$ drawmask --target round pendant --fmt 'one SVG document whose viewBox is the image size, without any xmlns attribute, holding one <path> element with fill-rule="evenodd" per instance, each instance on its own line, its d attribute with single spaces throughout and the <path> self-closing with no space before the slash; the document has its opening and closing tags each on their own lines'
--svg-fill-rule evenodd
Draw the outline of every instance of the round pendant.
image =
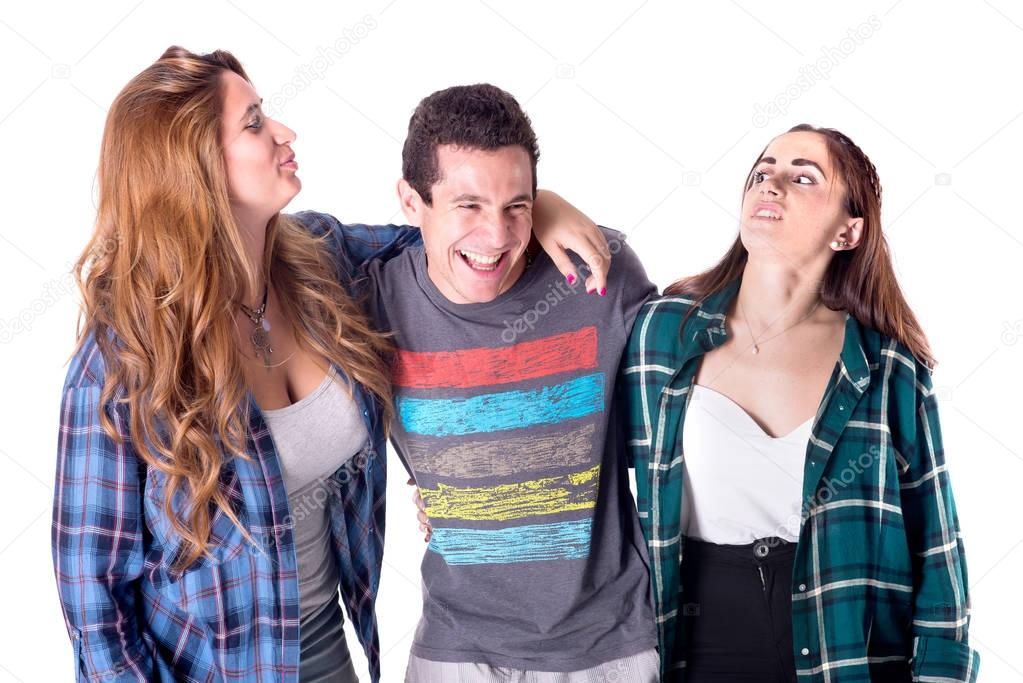
<svg viewBox="0 0 1023 683">
<path fill-rule="evenodd" d="M 268 320 L 264 318 L 261 322 L 263 330 L 267 332 L 269 332 L 271 328 L 270 324 Z"/>
<path fill-rule="evenodd" d="M 262 327 L 255 327 L 252 332 L 250 338 L 255 348 L 260 351 L 269 346 L 269 335 L 267 334 L 267 330 Z"/>
</svg>

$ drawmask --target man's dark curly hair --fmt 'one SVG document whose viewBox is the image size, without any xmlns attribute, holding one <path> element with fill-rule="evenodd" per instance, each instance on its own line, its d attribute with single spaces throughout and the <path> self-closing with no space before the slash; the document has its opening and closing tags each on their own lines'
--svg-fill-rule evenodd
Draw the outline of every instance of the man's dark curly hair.
<svg viewBox="0 0 1023 683">
<path fill-rule="evenodd" d="M 402 155 L 403 159 L 402 172 L 405 179 L 419 194 L 427 205 L 432 205 L 432 185 L 441 180 L 436 151 L 438 145 L 450 144 L 471 149 L 492 150 L 511 145 L 521 145 L 530 156 L 532 171 L 532 190 L 535 198 L 537 186 L 536 168 L 539 155 L 537 140 L 528 117 L 510 94 L 490 84 L 481 84 L 453 87 L 433 93 L 421 101 L 411 117 Z"/>
</svg>

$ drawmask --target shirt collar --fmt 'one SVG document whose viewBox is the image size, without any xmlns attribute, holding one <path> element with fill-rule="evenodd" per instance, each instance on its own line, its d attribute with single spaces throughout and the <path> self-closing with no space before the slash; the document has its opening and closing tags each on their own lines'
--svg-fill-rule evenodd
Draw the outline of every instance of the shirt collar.
<svg viewBox="0 0 1023 683">
<path fill-rule="evenodd" d="M 856 318 L 851 313 L 847 313 L 843 346 L 840 355 L 841 372 L 844 378 L 848 380 L 858 394 L 863 394 L 870 382 L 870 365 L 865 348 L 864 329 Z"/>
<path fill-rule="evenodd" d="M 727 284 L 722 290 L 708 296 L 697 306 L 680 327 L 679 334 L 684 347 L 694 344 L 707 350 L 723 342 L 726 337 L 725 323 L 726 313 L 738 290 L 742 278 L 738 278 Z M 720 340 L 708 347 L 704 345 L 713 340 L 712 335 L 720 335 Z"/>
<path fill-rule="evenodd" d="M 719 291 L 708 296 L 693 312 L 679 330 L 680 339 L 684 350 L 684 362 L 690 358 L 712 349 L 724 342 L 727 337 L 725 324 L 727 311 L 738 292 L 742 277 L 733 280 Z M 843 345 L 840 354 L 841 373 L 844 379 L 848 380 L 857 393 L 863 394 L 870 381 L 870 368 L 865 349 L 863 328 L 853 314 L 847 313 Z"/>
</svg>

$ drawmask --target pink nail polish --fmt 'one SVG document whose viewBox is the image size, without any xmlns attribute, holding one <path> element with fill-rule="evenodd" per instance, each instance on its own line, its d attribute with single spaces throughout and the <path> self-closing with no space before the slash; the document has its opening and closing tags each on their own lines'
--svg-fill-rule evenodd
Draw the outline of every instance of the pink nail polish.
<svg viewBox="0 0 1023 683">
<path fill-rule="evenodd" d="M 594 293 L 597 290 L 593 289 L 587 289 L 587 293 L 590 294 Z"/>
<path fill-rule="evenodd" d="M 570 285 L 574 283 L 576 278 L 573 274 L 569 274 L 568 276 L 567 274 L 567 281 Z"/>
<path fill-rule="evenodd" d="M 606 288 L 601 288 L 600 291 L 600 296 L 602 297 L 606 295 Z"/>
</svg>

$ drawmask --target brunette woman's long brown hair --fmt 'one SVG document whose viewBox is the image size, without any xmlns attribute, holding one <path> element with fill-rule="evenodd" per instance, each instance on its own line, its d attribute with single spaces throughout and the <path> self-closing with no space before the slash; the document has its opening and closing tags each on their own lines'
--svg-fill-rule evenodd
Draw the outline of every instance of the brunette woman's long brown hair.
<svg viewBox="0 0 1023 683">
<path fill-rule="evenodd" d="M 183 569 L 208 551 L 212 517 L 218 506 L 245 532 L 220 480 L 222 466 L 229 457 L 249 458 L 245 451 L 249 420 L 247 394 L 235 329 L 236 303 L 268 273 L 292 322 L 299 347 L 327 358 L 381 401 L 385 427 L 392 415 L 389 375 L 383 359 L 390 349 L 387 339 L 373 331 L 336 277 L 336 267 L 323 240 L 292 219 L 277 213 L 267 226 L 263 263 L 258 269 L 248 262 L 241 232 L 230 207 L 220 127 L 223 102 L 222 77 L 229 70 L 249 80 L 237 59 L 225 50 L 199 55 L 173 45 L 153 64 L 132 79 L 114 100 L 106 120 L 98 172 L 98 208 L 93 236 L 73 268 L 82 297 L 75 354 L 92 331 L 106 364 L 102 404 L 114 399 L 128 405 L 131 442 L 142 461 L 167 475 L 165 511 L 183 542 L 174 566 Z M 188 515 L 177 515 L 170 504 L 179 490 L 186 498 Z M 102 425 L 111 438 L 121 441 L 105 410 Z"/>
<path fill-rule="evenodd" d="M 823 304 L 831 310 L 847 310 L 861 323 L 905 345 L 918 360 L 933 368 L 935 363 L 926 336 L 905 299 L 894 273 L 889 248 L 881 227 L 881 186 L 875 166 L 852 140 L 838 130 L 799 124 L 787 132 L 813 132 L 825 138 L 830 158 L 846 186 L 845 209 L 849 216 L 863 219 L 861 242 L 856 248 L 835 253 L 825 273 L 819 292 Z M 716 265 L 704 272 L 678 280 L 663 290 L 666 295 L 686 295 L 700 303 L 741 276 L 748 259 L 748 253 L 738 236 L 734 243 Z M 754 169 L 765 151 L 765 147 L 750 170 L 743 188 L 748 188 Z"/>
</svg>

